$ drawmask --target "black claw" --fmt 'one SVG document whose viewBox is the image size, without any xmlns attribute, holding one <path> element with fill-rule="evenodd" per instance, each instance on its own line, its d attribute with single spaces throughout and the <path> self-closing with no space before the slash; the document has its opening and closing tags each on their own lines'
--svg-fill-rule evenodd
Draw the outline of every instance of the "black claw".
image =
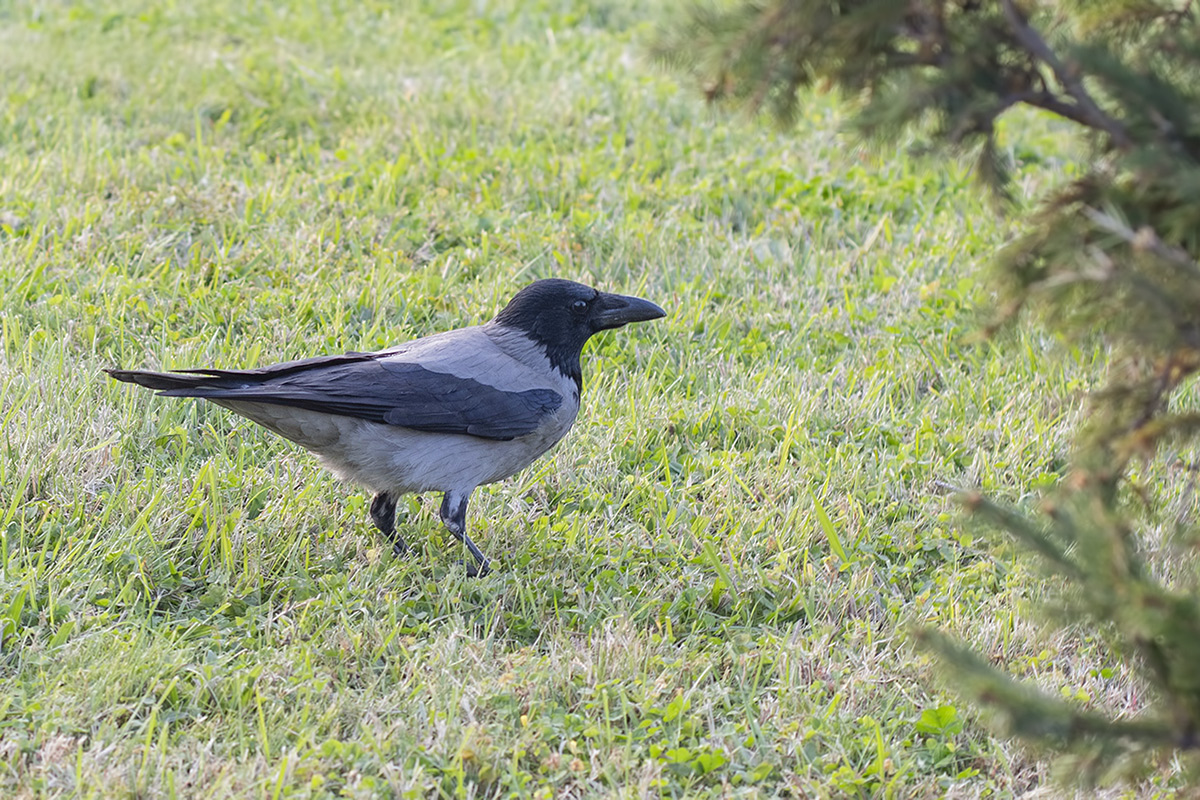
<svg viewBox="0 0 1200 800">
<path fill-rule="evenodd" d="M 470 493 L 462 494 L 448 492 L 444 495 L 440 510 L 440 516 L 447 529 L 454 537 L 464 544 L 477 562 L 477 567 L 468 566 L 467 570 L 470 577 L 484 577 L 490 572 L 490 562 L 466 533 L 465 524 L 468 498 Z"/>
<path fill-rule="evenodd" d="M 460 565 L 465 565 L 467 576 L 473 578 L 477 577 L 481 578 L 489 575 L 491 571 L 490 566 L 490 560 L 485 559 L 484 561 L 478 564 L 468 564 L 463 560 L 458 560 L 456 563 Z"/>
</svg>

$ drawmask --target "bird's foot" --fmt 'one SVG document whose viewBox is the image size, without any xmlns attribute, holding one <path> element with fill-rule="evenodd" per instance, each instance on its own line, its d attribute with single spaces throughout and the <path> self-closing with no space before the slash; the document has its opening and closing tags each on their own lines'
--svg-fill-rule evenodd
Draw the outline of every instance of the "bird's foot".
<svg viewBox="0 0 1200 800">
<path fill-rule="evenodd" d="M 469 491 L 461 494 L 450 492 L 445 493 L 440 509 L 440 516 L 445 526 L 452 536 L 464 544 L 476 562 L 476 565 L 467 565 L 467 574 L 471 577 L 484 577 L 490 572 L 490 562 L 466 533 L 465 521 Z"/>
<path fill-rule="evenodd" d="M 469 563 L 461 559 L 456 561 L 456 563 L 465 567 L 467 576 L 473 578 L 481 578 L 489 575 L 491 571 L 490 564 L 490 560 L 486 560 L 481 563 Z"/>
<path fill-rule="evenodd" d="M 405 556 L 410 552 L 404 539 L 398 532 L 395 527 L 396 498 L 388 492 L 380 492 L 373 497 L 370 507 L 370 515 L 373 522 L 382 534 L 391 542 L 394 554 L 398 557 Z"/>
</svg>

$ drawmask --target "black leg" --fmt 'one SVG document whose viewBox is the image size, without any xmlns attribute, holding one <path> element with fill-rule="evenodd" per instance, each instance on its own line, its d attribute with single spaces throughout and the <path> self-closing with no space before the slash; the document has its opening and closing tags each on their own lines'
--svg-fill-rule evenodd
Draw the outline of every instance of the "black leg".
<svg viewBox="0 0 1200 800">
<path fill-rule="evenodd" d="M 445 493 L 440 510 L 440 516 L 446 527 L 453 536 L 464 544 L 478 563 L 477 567 L 468 567 L 468 574 L 472 577 L 482 577 L 488 574 L 490 570 L 490 563 L 484 555 L 467 534 L 465 526 L 467 506 L 470 492 L 465 493 L 453 492 Z"/>
<path fill-rule="evenodd" d="M 382 534 L 392 543 L 395 554 L 400 557 L 408 553 L 408 548 L 402 536 L 396 531 L 395 524 L 396 498 L 388 492 L 380 492 L 375 495 L 370 506 L 370 515 L 373 522 Z"/>
</svg>

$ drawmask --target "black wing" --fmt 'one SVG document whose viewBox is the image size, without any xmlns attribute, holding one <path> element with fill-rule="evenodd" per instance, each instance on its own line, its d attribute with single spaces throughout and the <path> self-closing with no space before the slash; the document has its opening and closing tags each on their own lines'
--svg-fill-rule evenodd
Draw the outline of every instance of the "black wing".
<svg viewBox="0 0 1200 800">
<path fill-rule="evenodd" d="M 161 395 L 197 397 L 215 400 L 260 402 L 302 408 L 428 432 L 466 434 L 488 439 L 509 440 L 532 432 L 562 405 L 562 397 L 555 391 L 543 388 L 514 392 L 501 390 L 478 381 L 429 370 L 419 364 L 384 361 L 383 354 L 353 353 L 345 355 L 308 359 L 251 370 L 189 370 L 179 373 L 107 370 L 112 377 L 159 390 Z"/>
</svg>

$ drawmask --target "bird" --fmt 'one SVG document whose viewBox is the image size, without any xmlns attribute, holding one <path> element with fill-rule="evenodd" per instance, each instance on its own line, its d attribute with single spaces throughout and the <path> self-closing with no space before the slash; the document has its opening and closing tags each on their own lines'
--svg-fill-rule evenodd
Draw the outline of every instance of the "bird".
<svg viewBox="0 0 1200 800">
<path fill-rule="evenodd" d="M 609 293 L 570 280 L 554 278 L 535 281 L 518 291 L 496 316 L 484 324 L 437 333 L 379 351 L 320 356 L 249 369 L 196 368 L 165 372 L 112 368 L 104 370 L 111 378 L 155 390 L 159 396 L 200 398 L 231 410 L 312 452 L 335 476 L 373 491 L 369 518 L 401 557 L 409 550 L 395 523 L 397 498 L 408 493 L 442 492 L 439 517 L 451 535 L 465 546 L 476 563 L 467 565 L 467 575 L 482 577 L 490 572 L 490 562 L 466 531 L 468 499 L 478 486 L 500 481 L 519 472 L 555 446 L 571 430 L 579 411 L 583 380 L 581 362 L 583 346 L 595 333 L 666 316 L 660 305 L 638 297 Z"/>
</svg>

